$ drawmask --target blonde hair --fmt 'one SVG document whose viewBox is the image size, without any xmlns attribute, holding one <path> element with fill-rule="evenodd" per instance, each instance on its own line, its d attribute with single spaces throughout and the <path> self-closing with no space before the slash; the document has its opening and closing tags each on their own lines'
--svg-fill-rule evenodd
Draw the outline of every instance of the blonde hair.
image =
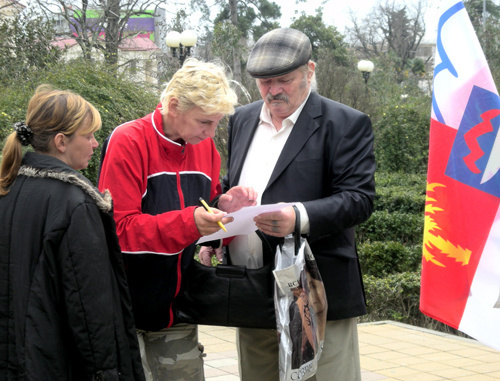
<svg viewBox="0 0 500 381">
<path fill-rule="evenodd" d="M 234 113 L 234 107 L 237 103 L 237 96 L 234 90 L 229 86 L 229 82 L 222 65 L 214 62 L 204 62 L 191 58 L 184 62 L 184 65 L 178 70 L 167 84 L 160 97 L 160 101 L 162 105 L 162 115 L 168 114 L 168 102 L 175 97 L 178 101 L 178 110 L 183 113 L 199 106 L 203 111 L 210 115 L 217 114 L 229 115 Z"/>
<path fill-rule="evenodd" d="M 31 130 L 33 134 L 30 141 L 31 146 L 38 152 L 45 153 L 50 150 L 50 143 L 56 134 L 61 133 L 70 137 L 84 124 L 88 122 L 88 128 L 77 133 L 82 135 L 95 132 L 101 127 L 101 117 L 96 108 L 80 96 L 70 91 L 56 90 L 45 84 L 38 87 L 29 102 L 26 117 L 26 124 Z M 19 170 L 22 159 L 22 149 L 20 140 L 16 137 L 17 132 L 12 132 L 7 139 L 2 154 L 2 161 L 0 165 L 0 196 L 7 194 L 9 187 L 15 179 Z"/>
</svg>

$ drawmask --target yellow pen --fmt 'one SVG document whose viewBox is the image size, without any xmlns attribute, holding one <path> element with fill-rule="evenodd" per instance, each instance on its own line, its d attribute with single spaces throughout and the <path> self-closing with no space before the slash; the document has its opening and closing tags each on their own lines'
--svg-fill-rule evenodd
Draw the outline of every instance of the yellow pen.
<svg viewBox="0 0 500 381">
<path fill-rule="evenodd" d="M 206 202 L 200 197 L 199 200 L 202 204 L 206 211 L 212 214 L 214 214 L 214 213 Z M 226 233 L 227 231 L 225 227 L 222 223 L 221 221 L 217 221 L 218 224 Z"/>
</svg>

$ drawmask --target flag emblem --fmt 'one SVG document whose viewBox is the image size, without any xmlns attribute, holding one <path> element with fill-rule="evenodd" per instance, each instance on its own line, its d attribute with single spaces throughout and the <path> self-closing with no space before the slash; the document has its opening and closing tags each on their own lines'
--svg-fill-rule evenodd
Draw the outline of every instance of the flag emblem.
<svg viewBox="0 0 500 381">
<path fill-rule="evenodd" d="M 500 176 L 499 172 L 500 162 L 500 156 L 495 155 L 494 148 L 499 137 L 500 121 L 500 101 L 498 95 L 482 88 L 474 86 L 468 103 L 465 109 L 450 156 L 446 170 L 447 175 L 463 183 L 500 198 Z"/>
</svg>

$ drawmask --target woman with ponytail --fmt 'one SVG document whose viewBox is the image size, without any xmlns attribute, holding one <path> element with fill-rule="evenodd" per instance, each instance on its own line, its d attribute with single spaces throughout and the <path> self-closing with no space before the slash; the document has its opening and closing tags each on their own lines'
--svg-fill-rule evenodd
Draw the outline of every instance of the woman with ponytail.
<svg viewBox="0 0 500 381">
<path fill-rule="evenodd" d="M 101 127 L 101 119 L 97 110 L 80 96 L 69 91 L 56 90 L 47 85 L 41 85 L 30 100 L 25 121 L 16 123 L 4 146 L 0 172 L 0 379 L 17 380 L 144 380 L 133 319 L 129 294 L 112 214 L 112 201 L 109 192 L 100 193 L 78 170 L 86 168 L 93 153 L 98 144 L 93 134 Z M 32 146 L 30 150 L 23 155 L 23 146 Z"/>
</svg>

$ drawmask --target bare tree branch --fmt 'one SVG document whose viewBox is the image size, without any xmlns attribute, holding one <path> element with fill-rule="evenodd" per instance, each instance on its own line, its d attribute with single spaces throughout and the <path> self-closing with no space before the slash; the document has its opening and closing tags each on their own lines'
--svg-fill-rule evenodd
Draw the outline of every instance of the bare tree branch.
<svg viewBox="0 0 500 381">
<path fill-rule="evenodd" d="M 35 0 L 47 17 L 60 17 L 68 23 L 69 28 L 65 33 L 74 37 L 81 49 L 85 59 L 90 59 L 93 50 L 99 50 L 103 52 L 107 63 L 113 65 L 118 62 L 118 48 L 124 39 L 130 37 L 136 33 L 127 31 L 128 22 L 131 17 L 149 14 L 152 10 L 155 15 L 157 10 L 164 1 L 160 0 L 41 0 Z M 93 17 L 87 17 L 91 13 Z"/>
<path fill-rule="evenodd" d="M 416 51 L 422 40 L 425 34 L 424 11 L 424 0 L 419 0 L 414 5 L 398 4 L 394 1 L 386 0 L 384 3 L 380 2 L 375 6 L 369 16 L 360 21 L 351 11 L 350 18 L 353 26 L 348 28 L 350 40 L 356 50 L 367 58 L 379 56 L 382 54 L 392 54 L 398 59 L 397 63 L 397 68 L 401 70 L 406 67 L 410 60 L 414 58 Z"/>
</svg>

